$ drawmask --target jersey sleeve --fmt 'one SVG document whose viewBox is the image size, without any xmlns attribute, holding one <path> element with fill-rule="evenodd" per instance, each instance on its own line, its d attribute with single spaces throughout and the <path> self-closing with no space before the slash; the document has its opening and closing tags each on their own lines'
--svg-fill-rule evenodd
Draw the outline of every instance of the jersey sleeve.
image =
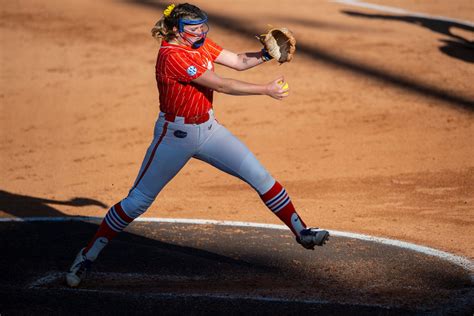
<svg viewBox="0 0 474 316">
<path fill-rule="evenodd" d="M 218 56 L 222 52 L 223 48 L 210 39 L 208 38 L 207 37 L 206 42 L 207 49 L 211 57 L 213 62 Z"/>
<path fill-rule="evenodd" d="M 167 57 L 166 64 L 166 76 L 175 79 L 179 81 L 188 83 L 197 78 L 201 76 L 207 69 L 195 60 L 188 54 L 184 53 L 179 53 L 175 54 L 171 54 Z"/>
</svg>

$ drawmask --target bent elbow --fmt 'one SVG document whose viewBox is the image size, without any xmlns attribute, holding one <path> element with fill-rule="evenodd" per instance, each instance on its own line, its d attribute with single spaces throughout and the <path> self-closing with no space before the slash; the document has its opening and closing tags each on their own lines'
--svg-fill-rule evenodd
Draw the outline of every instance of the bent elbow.
<svg viewBox="0 0 474 316">
<path fill-rule="evenodd" d="M 226 93 L 227 90 L 225 86 L 223 85 L 218 85 L 214 88 L 214 92 L 215 91 L 219 93 Z"/>
<path fill-rule="evenodd" d="M 243 63 L 239 63 L 235 65 L 234 65 L 233 69 L 240 72 L 241 71 L 243 71 L 247 69 L 246 65 Z"/>
<path fill-rule="evenodd" d="M 215 84 L 214 91 L 221 93 L 228 94 L 231 89 L 230 87 L 232 82 L 227 79 L 222 78 L 221 80 L 220 80 Z"/>
</svg>

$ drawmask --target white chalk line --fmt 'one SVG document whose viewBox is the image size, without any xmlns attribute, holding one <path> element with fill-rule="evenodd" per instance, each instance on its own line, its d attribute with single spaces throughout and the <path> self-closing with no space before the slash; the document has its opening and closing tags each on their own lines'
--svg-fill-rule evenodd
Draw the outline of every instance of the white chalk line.
<svg viewBox="0 0 474 316">
<path fill-rule="evenodd" d="M 418 12 L 414 12 L 410 11 L 400 8 L 369 3 L 363 2 L 356 0 L 331 0 L 331 2 L 338 3 L 367 8 L 379 11 L 392 13 L 397 14 L 402 14 L 408 16 L 426 18 L 430 19 L 434 19 L 442 21 L 451 22 L 462 24 L 469 27 L 474 27 L 474 23 L 468 21 L 457 19 L 441 16 L 436 16 Z"/>
<path fill-rule="evenodd" d="M 140 279 L 145 279 L 151 281 L 169 281 L 173 282 L 180 281 L 202 281 L 210 279 L 204 276 L 194 276 L 172 275 L 155 274 L 131 273 L 97 272 L 92 272 L 91 275 L 96 277 L 100 279 L 125 279 L 129 280 Z M 26 286 L 29 290 L 30 289 L 40 288 L 46 285 L 51 284 L 59 279 L 63 279 L 65 275 L 65 271 L 51 271 L 46 273 Z"/>
<path fill-rule="evenodd" d="M 378 243 L 397 247 L 410 250 L 439 258 L 445 260 L 463 268 L 468 271 L 472 283 L 474 283 L 474 262 L 467 258 L 432 248 L 407 242 L 392 239 L 377 237 L 361 234 L 332 230 L 328 230 L 332 236 L 350 238 Z M 288 230 L 288 227 L 281 225 L 235 221 L 225 221 L 201 219 L 161 218 L 153 218 L 141 217 L 134 220 L 134 222 L 146 222 L 169 223 L 184 224 L 211 225 L 241 227 L 246 227 L 272 229 L 281 230 Z M 78 216 L 74 217 L 36 217 L 14 218 L 0 218 L 0 222 L 56 222 L 79 221 L 100 221 L 103 217 L 89 217 Z"/>
<path fill-rule="evenodd" d="M 366 304 L 343 302 L 331 302 L 326 300 L 304 299 L 293 298 L 295 299 L 257 295 L 230 294 L 230 293 L 223 294 L 209 293 L 178 293 L 174 292 L 148 293 L 132 293 L 128 292 L 127 295 L 138 295 L 142 298 L 167 298 L 171 299 L 180 298 L 206 298 L 232 300 L 249 300 L 267 302 L 294 303 L 327 305 L 328 304 L 335 304 L 345 306 L 376 307 L 386 309 L 390 308 L 391 306 L 379 304 Z M 42 287 L 64 278 L 65 272 L 61 271 L 50 271 L 26 287 L 29 289 L 50 290 L 61 291 L 82 292 L 121 295 L 125 294 L 123 290 L 94 289 L 62 287 L 53 289 Z M 138 278 L 142 279 L 145 278 L 153 280 L 166 281 L 195 280 L 205 280 L 205 277 L 186 277 L 171 275 L 154 275 L 135 273 L 113 273 L 95 272 L 90 275 L 101 277 L 117 279 L 127 277 Z"/>
</svg>

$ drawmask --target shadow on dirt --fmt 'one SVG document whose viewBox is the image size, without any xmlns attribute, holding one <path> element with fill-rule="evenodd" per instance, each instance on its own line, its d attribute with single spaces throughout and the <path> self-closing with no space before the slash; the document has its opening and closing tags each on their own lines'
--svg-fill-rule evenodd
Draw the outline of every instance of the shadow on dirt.
<svg viewBox="0 0 474 316">
<path fill-rule="evenodd" d="M 128 277 L 118 280 L 101 276 L 98 281 L 92 282 L 79 293 L 66 287 L 64 280 L 64 275 L 76 254 L 94 234 L 101 219 L 85 219 L 65 214 L 50 205 L 84 206 L 93 205 L 107 208 L 102 202 L 87 198 L 75 198 L 65 201 L 33 197 L 0 190 L 0 210 L 18 218 L 25 218 L 24 222 L 17 222 L 0 221 L 0 248 L 1 258 L 9 260 L 0 260 L 0 312 L 25 314 L 44 313 L 71 313 L 71 305 L 77 308 L 73 314 L 96 313 L 101 306 L 110 312 L 117 313 L 148 312 L 153 305 L 153 314 L 159 310 L 169 313 L 197 311 L 206 311 L 205 304 L 215 305 L 216 311 L 224 310 L 236 301 L 214 303 L 208 299 L 188 299 L 178 304 L 179 299 L 170 296 L 145 298 L 143 291 L 150 293 L 149 288 L 157 285 L 150 282 L 156 281 L 163 286 L 161 292 L 167 293 L 172 285 L 162 279 L 152 280 L 148 276 L 172 276 L 179 280 L 187 277 L 191 280 L 218 275 L 257 275 L 265 273 L 279 274 L 274 268 L 263 263 L 251 262 L 202 248 L 197 245 L 191 246 L 178 243 L 183 237 L 183 233 L 172 226 L 164 228 L 171 237 L 170 243 L 153 237 L 160 229 L 160 225 L 151 228 L 146 225 L 133 224 L 134 229 L 127 229 L 111 242 L 94 266 L 99 271 L 121 273 Z M 56 275 L 55 283 L 42 287 L 34 286 L 32 282 L 52 273 Z M 137 280 L 129 277 L 131 272 L 143 276 L 139 281 L 142 292 L 133 290 L 137 285 Z M 187 290 L 180 282 L 177 291 Z M 87 289 L 98 292 L 92 297 Z M 133 304 L 116 304 L 117 300 Z M 52 217 L 44 222 L 40 217 Z M 168 309 L 161 307 L 165 302 Z M 212 284 L 207 285 L 212 290 Z"/>
<path fill-rule="evenodd" d="M 462 23 L 440 20 L 435 18 L 408 16 L 387 15 L 377 14 L 370 14 L 346 10 L 342 10 L 343 13 L 352 17 L 398 21 L 417 25 L 428 29 L 436 33 L 450 37 L 450 39 L 441 39 L 439 40 L 445 44 L 440 47 L 440 51 L 451 57 L 470 63 L 474 63 L 474 42 L 452 32 L 452 29 L 460 29 L 468 32 L 472 32 L 474 38 L 474 27 Z"/>
<path fill-rule="evenodd" d="M 315 44 L 297 43 L 297 54 L 301 54 L 311 58 L 319 62 L 323 62 L 335 67 L 340 68 L 387 83 L 414 93 L 433 98 L 444 102 L 448 105 L 470 111 L 474 111 L 474 101 L 468 98 L 416 80 L 393 73 L 380 70 L 367 64 L 359 63 L 347 58 L 338 55 L 334 50 L 329 51 L 325 49 L 319 48 Z M 256 28 L 256 26 L 231 16 L 215 12 L 210 12 L 209 23 L 231 32 L 238 36 L 245 36 L 252 39 L 256 34 L 260 34 L 262 30 Z M 148 0 L 122 0 L 129 3 L 145 6 L 160 11 L 165 9 L 166 5 L 159 2 Z M 157 21 L 161 16 L 161 12 L 157 12 Z"/>
<path fill-rule="evenodd" d="M 47 231 L 40 233 L 37 231 L 30 232 L 38 239 L 39 244 L 47 245 L 51 242 L 41 241 L 42 237 L 61 231 L 62 242 L 68 238 L 69 231 L 58 227 L 72 225 L 68 222 L 68 218 L 75 222 L 74 225 L 79 225 L 80 229 L 76 227 L 81 232 L 88 231 L 82 239 L 77 239 L 77 233 L 71 231 L 72 237 L 70 245 L 65 244 L 62 253 L 66 252 L 70 253 L 69 259 L 71 262 L 77 251 L 84 246 L 93 235 L 98 227 L 98 225 L 91 222 L 83 221 L 78 224 L 75 220 L 76 216 L 71 216 L 56 209 L 49 205 L 66 205 L 79 207 L 86 206 L 99 206 L 105 209 L 107 207 L 103 202 L 88 198 L 75 198 L 65 201 L 61 201 L 50 199 L 40 198 L 16 194 L 0 190 L 0 210 L 9 214 L 15 217 L 24 218 L 35 217 L 39 218 L 44 217 L 50 217 L 62 219 L 62 223 L 55 224 L 58 228 L 51 232 Z M 119 235 L 125 238 L 139 238 L 140 242 L 151 246 L 192 256 L 234 264 L 238 265 L 247 263 L 236 260 L 214 254 L 214 253 L 184 246 L 177 246 L 170 244 L 165 244 L 156 240 L 137 235 L 127 232 L 123 232 Z M 34 221 L 11 225 L 25 227 L 25 234 L 28 226 L 42 227 L 42 224 L 33 224 Z M 59 270 L 66 271 L 66 266 Z M 4 239 L 4 243 L 8 240 Z"/>
<path fill-rule="evenodd" d="M 99 201 L 93 199 L 77 197 L 66 201 L 62 201 L 29 196 L 11 193 L 0 189 L 0 210 L 16 217 L 27 217 L 38 216 L 42 217 L 49 216 L 69 216 L 63 213 L 51 206 L 52 205 L 64 205 L 77 207 L 90 206 L 98 206 L 105 209 L 108 206 Z"/>
<path fill-rule="evenodd" d="M 97 222 L 68 221 L 64 222 L 50 222 L 0 223 L 0 251 L 7 260 L 0 261 L 0 296 L 2 312 L 24 314 L 75 311 L 80 314 L 106 309 L 107 313 L 188 314 L 230 313 L 235 314 L 293 314 L 303 312 L 318 312 L 328 315 L 354 314 L 363 315 L 430 315 L 434 313 L 455 311 L 462 315 L 469 307 L 467 299 L 472 299 L 474 293 L 464 270 L 445 261 L 398 248 L 343 238 L 333 238 L 328 245 L 310 252 L 297 245 L 289 232 L 271 229 L 164 223 L 133 223 L 109 245 L 96 263 L 92 272 L 79 289 L 68 289 L 64 283 L 64 272 L 75 252 L 95 231 Z"/>
<path fill-rule="evenodd" d="M 465 270 L 446 261 L 393 247 L 344 238 L 333 238 L 329 244 L 314 251 L 308 251 L 297 244 L 289 231 L 253 228 L 163 223 L 134 222 L 110 243 L 94 266 L 93 273 L 81 285 L 80 289 L 69 289 L 64 283 L 64 275 L 76 253 L 95 232 L 101 219 L 67 216 L 49 205 L 95 206 L 106 207 L 101 201 L 85 198 L 59 201 L 10 193 L 2 190 L 0 194 L 0 210 L 17 217 L 26 217 L 24 222 L 0 221 L 0 252 L 5 260 L 0 260 L 0 308 L 2 313 L 67 313 L 73 308 L 82 314 L 105 308 L 111 313 L 153 313 L 157 311 L 174 314 L 231 313 L 266 313 L 293 314 L 297 312 L 316 312 L 332 315 L 355 313 L 362 315 L 419 315 L 433 311 L 454 311 L 464 313 L 474 297 L 474 292 Z M 38 217 L 51 217 L 43 221 Z M 29 220 L 31 214 L 37 219 Z"/>
</svg>

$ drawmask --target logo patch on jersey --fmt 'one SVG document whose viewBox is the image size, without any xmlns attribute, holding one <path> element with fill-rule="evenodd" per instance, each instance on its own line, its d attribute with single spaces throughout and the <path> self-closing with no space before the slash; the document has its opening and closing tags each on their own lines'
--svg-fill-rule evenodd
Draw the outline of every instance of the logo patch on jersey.
<svg viewBox="0 0 474 316">
<path fill-rule="evenodd" d="M 187 136 L 187 132 L 179 130 L 177 130 L 174 132 L 174 136 L 178 138 L 185 138 Z"/>
<path fill-rule="evenodd" d="M 197 71 L 196 67 L 194 66 L 189 66 L 187 69 L 187 74 L 190 76 L 192 76 L 196 75 Z"/>
</svg>

